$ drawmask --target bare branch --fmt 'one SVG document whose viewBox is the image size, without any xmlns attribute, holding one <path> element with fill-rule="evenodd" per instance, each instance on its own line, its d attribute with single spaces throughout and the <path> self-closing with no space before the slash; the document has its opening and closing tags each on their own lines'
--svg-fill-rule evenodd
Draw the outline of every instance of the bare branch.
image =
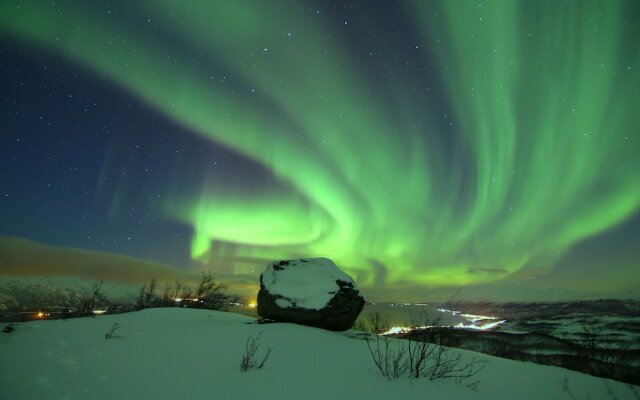
<svg viewBox="0 0 640 400">
<path fill-rule="evenodd" d="M 259 363 L 257 360 L 257 354 L 260 349 L 260 343 L 259 343 L 262 332 L 259 332 L 256 336 L 248 335 L 245 345 L 245 350 L 241 358 L 240 367 L 241 371 L 245 372 L 253 368 L 261 369 L 267 361 L 273 349 L 270 345 Z"/>
<path fill-rule="evenodd" d="M 105 334 L 105 339 L 107 340 L 111 339 L 115 337 L 122 337 L 119 335 L 115 335 L 115 332 L 121 327 L 119 323 L 117 322 L 113 324 L 113 325 Z"/>
</svg>

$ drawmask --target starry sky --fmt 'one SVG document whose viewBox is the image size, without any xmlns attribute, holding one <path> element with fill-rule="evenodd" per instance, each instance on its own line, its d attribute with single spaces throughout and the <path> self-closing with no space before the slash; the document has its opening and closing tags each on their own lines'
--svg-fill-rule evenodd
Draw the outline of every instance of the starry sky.
<svg viewBox="0 0 640 400">
<path fill-rule="evenodd" d="M 354 277 L 368 299 L 429 301 L 457 296 L 470 299 L 537 300 L 595 297 L 639 297 L 640 274 L 640 4 L 636 1 L 188 1 L 151 1 L 0 1 L 0 92 L 2 96 L 0 151 L 0 274 L 11 276 L 72 276 L 130 281 L 186 275 L 208 268 L 241 294 L 255 294 L 260 273 L 272 259 L 327 256 Z"/>
</svg>

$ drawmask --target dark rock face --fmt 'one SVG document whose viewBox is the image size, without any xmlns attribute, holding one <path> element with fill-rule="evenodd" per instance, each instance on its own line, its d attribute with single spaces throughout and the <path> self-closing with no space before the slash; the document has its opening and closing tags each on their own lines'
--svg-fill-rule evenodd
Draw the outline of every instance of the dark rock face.
<svg viewBox="0 0 640 400">
<path fill-rule="evenodd" d="M 327 258 L 290 260 L 272 262 L 263 273 L 260 278 L 260 289 L 257 300 L 258 305 L 257 312 L 262 317 L 281 322 L 288 322 L 317 327 L 334 331 L 342 331 L 351 328 L 364 306 L 365 301 L 351 278 L 339 269 Z"/>
</svg>

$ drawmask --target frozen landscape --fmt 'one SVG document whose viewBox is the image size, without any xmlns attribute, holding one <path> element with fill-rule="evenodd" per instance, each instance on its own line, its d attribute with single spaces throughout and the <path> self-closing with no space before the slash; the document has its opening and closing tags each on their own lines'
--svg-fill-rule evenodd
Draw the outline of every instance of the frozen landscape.
<svg viewBox="0 0 640 400">
<path fill-rule="evenodd" d="M 334 1 L 279 0 L 139 1 L 0 0 L 0 400 L 197 400 L 470 399 L 513 400 L 640 400 L 640 71 L 640 0 L 487 1 L 477 0 Z"/>
<path fill-rule="evenodd" d="M 282 399 L 359 399 L 435 398 L 452 399 L 637 399 L 640 388 L 559 368 L 508 360 L 460 350 L 463 358 L 487 361 L 486 367 L 475 377 L 480 381 L 476 391 L 449 380 L 410 379 L 406 377 L 391 381 L 381 376 L 373 363 L 364 340 L 353 338 L 353 330 L 341 333 L 284 323 L 260 324 L 253 318 L 232 313 L 176 308 L 163 308 L 106 316 L 12 324 L 14 330 L 0 335 L 0 383 L 3 399 L 160 399 L 179 398 L 202 399 L 226 398 L 233 399 L 273 398 Z M 256 337 L 261 332 L 258 359 L 271 347 L 272 353 L 262 368 L 241 372 L 240 363 L 248 337 Z M 116 323 L 120 326 L 108 340 L 105 336 Z"/>
</svg>

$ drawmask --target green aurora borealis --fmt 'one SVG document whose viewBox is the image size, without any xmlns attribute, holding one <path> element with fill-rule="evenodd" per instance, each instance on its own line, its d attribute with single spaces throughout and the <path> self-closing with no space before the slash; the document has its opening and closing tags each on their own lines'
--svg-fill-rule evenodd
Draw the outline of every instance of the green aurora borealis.
<svg viewBox="0 0 640 400">
<path fill-rule="evenodd" d="M 624 222 L 638 212 L 640 201 L 640 145 L 637 132 L 640 125 L 640 53 L 637 3 L 613 1 L 430 1 L 400 2 L 404 26 L 377 31 L 378 17 L 355 12 L 356 18 L 335 22 L 310 5 L 303 19 L 297 2 L 245 1 L 157 1 L 147 4 L 133 2 L 128 6 L 131 16 L 109 14 L 94 3 L 2 2 L 2 26 L 15 40 L 39 49 L 46 49 L 113 82 L 194 133 L 242 155 L 268 171 L 275 179 L 230 183 L 203 175 L 199 190 L 184 192 L 167 184 L 162 207 L 164 216 L 193 227 L 192 259 L 216 265 L 227 263 L 235 274 L 251 274 L 257 260 L 310 256 L 330 256 L 364 287 L 390 285 L 457 286 L 499 281 L 530 270 L 548 270 L 571 248 Z"/>
</svg>

